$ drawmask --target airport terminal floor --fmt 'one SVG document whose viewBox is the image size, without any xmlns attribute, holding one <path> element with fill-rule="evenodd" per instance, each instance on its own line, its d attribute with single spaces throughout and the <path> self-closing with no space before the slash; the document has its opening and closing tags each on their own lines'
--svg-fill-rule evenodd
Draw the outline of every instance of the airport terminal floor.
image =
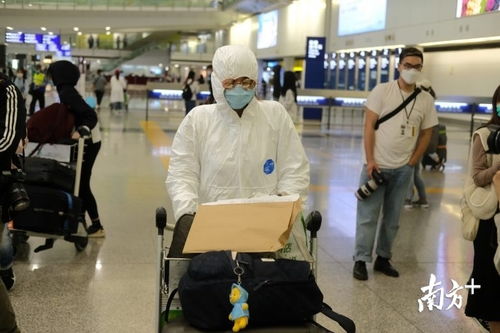
<svg viewBox="0 0 500 333">
<path fill-rule="evenodd" d="M 172 218 L 164 182 L 168 166 L 170 147 L 175 131 L 183 116 L 182 106 L 179 102 L 162 105 L 158 101 L 151 102 L 149 120 L 145 122 L 145 99 L 132 99 L 129 112 L 118 112 L 103 108 L 99 113 L 103 136 L 101 150 L 94 168 L 92 183 L 106 235 L 106 239 L 90 239 L 86 249 L 79 254 L 71 243 L 58 239 L 53 249 L 33 254 L 33 248 L 43 243 L 43 239 L 31 237 L 26 244 L 19 247 L 15 262 L 16 284 L 10 295 L 22 332 L 154 332 L 154 321 L 156 238 L 154 215 L 156 207 L 165 205 Z M 361 116 L 346 114 L 327 131 L 317 126 L 304 126 L 302 138 L 311 166 L 310 206 L 323 214 L 323 224 L 319 236 L 318 280 L 327 303 L 354 320 L 360 333 L 385 332 L 389 333 L 436 332 L 480 332 L 472 321 L 463 314 L 468 292 L 464 289 L 457 291 L 457 305 L 447 309 L 453 298 L 445 298 L 442 310 L 435 308 L 431 311 L 426 307 L 420 313 L 418 300 L 425 296 L 421 289 L 429 284 L 430 275 L 434 274 L 447 293 L 452 287 L 452 278 L 462 287 L 466 284 L 472 269 L 473 243 L 461 239 L 459 201 L 465 175 L 468 150 L 468 124 L 448 124 L 448 161 L 444 172 L 424 171 L 423 175 L 428 191 L 429 209 L 414 208 L 402 212 L 400 227 L 394 246 L 393 264 L 402 274 L 398 279 L 373 272 L 372 265 L 368 264 L 369 281 L 358 281 L 352 277 L 356 206 L 356 199 L 353 193 L 357 187 L 361 166 Z M 318 318 L 320 323 L 336 332 L 343 332 L 333 321 Z"/>
</svg>

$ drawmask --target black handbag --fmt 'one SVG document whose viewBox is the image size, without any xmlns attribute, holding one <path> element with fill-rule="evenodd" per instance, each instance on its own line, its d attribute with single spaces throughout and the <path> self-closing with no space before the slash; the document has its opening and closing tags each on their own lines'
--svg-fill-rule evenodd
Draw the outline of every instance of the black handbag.
<svg viewBox="0 0 500 333">
<path fill-rule="evenodd" d="M 248 292 L 249 320 L 249 327 L 300 324 L 311 320 L 314 315 L 323 309 L 323 296 L 315 280 L 308 262 L 282 259 L 268 259 L 245 253 L 238 253 L 236 259 L 232 259 L 230 252 L 224 251 L 202 253 L 193 258 L 189 265 L 188 270 L 180 280 L 178 290 L 184 318 L 193 326 L 203 330 L 223 330 L 230 329 L 233 324 L 228 317 L 232 309 L 229 299 L 232 284 L 240 281 L 243 288 Z"/>
</svg>

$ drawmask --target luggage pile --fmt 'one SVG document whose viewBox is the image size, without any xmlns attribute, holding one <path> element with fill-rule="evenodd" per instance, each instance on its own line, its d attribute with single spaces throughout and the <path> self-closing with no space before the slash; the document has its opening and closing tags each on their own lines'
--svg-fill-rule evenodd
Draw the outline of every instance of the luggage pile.
<svg viewBox="0 0 500 333">
<path fill-rule="evenodd" d="M 90 134 L 85 128 L 79 129 L 81 136 L 77 141 L 70 138 L 74 122 L 73 118 L 62 104 L 54 104 L 32 115 L 28 123 L 28 138 L 38 142 L 30 142 L 25 149 L 28 156 L 24 159 L 24 186 L 28 195 L 30 203 L 28 208 L 15 213 L 13 217 L 13 238 L 15 247 L 18 240 L 25 240 L 30 236 L 36 236 L 46 238 L 45 244 L 36 248 L 35 253 L 51 248 L 58 237 L 73 243 L 78 251 L 82 251 L 87 245 L 88 241 L 82 207 L 82 203 L 78 196 L 85 141 Z M 58 127 L 58 131 L 52 131 L 50 127 L 55 125 Z M 83 229 L 79 232 L 79 224 L 83 224 Z"/>
</svg>

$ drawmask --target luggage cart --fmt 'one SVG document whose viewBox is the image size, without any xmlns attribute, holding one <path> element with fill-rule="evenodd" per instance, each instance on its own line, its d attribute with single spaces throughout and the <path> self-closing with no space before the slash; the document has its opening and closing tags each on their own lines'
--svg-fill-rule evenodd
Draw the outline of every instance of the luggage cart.
<svg viewBox="0 0 500 333">
<path fill-rule="evenodd" d="M 47 145 L 35 143 L 36 157 L 42 157 L 56 160 L 68 165 L 73 169 L 75 173 L 72 193 L 74 197 L 78 197 L 80 186 L 80 180 L 82 168 L 85 143 L 86 139 L 90 138 L 90 132 L 85 126 L 78 129 L 80 136 L 76 142 L 72 140 L 69 144 L 59 144 Z M 45 244 L 41 245 L 34 249 L 35 253 L 52 248 L 56 239 L 63 239 L 74 244 L 75 248 L 79 252 L 84 250 L 88 244 L 87 227 L 85 220 L 84 213 L 80 212 L 77 216 L 67 216 L 67 218 L 77 218 L 77 231 L 72 233 L 67 232 L 61 233 L 43 233 L 16 227 L 16 213 L 13 218 L 14 224 L 14 228 L 10 230 L 12 235 L 13 243 L 15 248 L 19 243 L 26 242 L 30 236 L 45 238 Z M 63 211 L 57 213 L 63 217 Z"/>
<path fill-rule="evenodd" d="M 201 333 L 205 332 L 188 325 L 190 324 L 182 318 L 182 310 L 178 294 L 173 295 L 183 274 L 187 271 L 190 259 L 182 258 L 167 258 L 168 249 L 164 245 L 164 230 L 173 231 L 175 226 L 167 223 L 167 216 L 165 208 L 161 207 L 156 210 L 155 222 L 157 230 L 157 260 L 155 314 L 156 333 Z M 299 326 L 292 326 L 286 327 L 280 326 L 268 328 L 246 328 L 241 332 L 254 333 L 268 333 L 272 332 L 289 333 L 334 333 L 312 320 Z M 312 269 L 315 276 L 317 272 L 317 234 L 321 226 L 322 216 L 318 211 L 314 211 L 308 215 L 305 221 L 306 228 L 309 232 L 309 240 L 308 247 L 314 259 Z M 328 306 L 325 303 L 320 313 L 335 321 L 348 333 L 356 333 L 355 324 L 351 319 L 335 312 Z M 168 316 L 168 323 L 164 320 Z M 227 333 L 233 332 L 229 329 Z"/>
</svg>

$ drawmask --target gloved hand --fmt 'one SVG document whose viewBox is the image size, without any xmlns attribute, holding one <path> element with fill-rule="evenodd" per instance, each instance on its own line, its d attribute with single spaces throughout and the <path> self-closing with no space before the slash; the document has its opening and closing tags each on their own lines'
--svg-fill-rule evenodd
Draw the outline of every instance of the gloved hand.
<svg viewBox="0 0 500 333">
<path fill-rule="evenodd" d="M 194 214 L 185 214 L 180 217 L 176 224 L 174 228 L 172 241 L 170 246 L 169 251 L 167 256 L 171 258 L 192 258 L 195 254 L 182 254 L 182 252 L 194 219 Z"/>
</svg>

